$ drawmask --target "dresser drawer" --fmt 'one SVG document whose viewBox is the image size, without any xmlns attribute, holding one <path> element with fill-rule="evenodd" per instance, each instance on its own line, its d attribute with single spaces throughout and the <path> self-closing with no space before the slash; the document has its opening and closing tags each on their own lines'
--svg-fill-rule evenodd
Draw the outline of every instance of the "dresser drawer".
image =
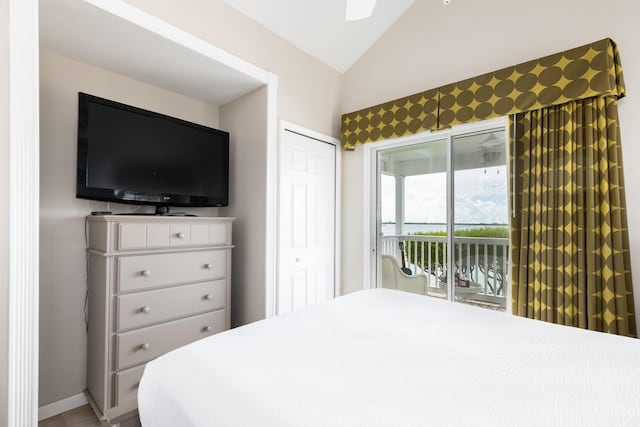
<svg viewBox="0 0 640 427">
<path fill-rule="evenodd" d="M 171 235 L 170 224 L 166 223 L 156 223 L 152 224 L 146 224 L 145 248 L 155 248 L 166 247 L 170 246 L 170 237 Z M 126 224 L 120 224 L 121 230 Z M 120 234 L 122 236 L 126 234 L 121 231 Z"/>
<path fill-rule="evenodd" d="M 176 222 L 169 223 L 161 222 L 148 223 L 128 222 L 117 223 L 117 249 L 122 250 L 152 249 L 157 248 L 189 246 L 220 245 L 231 245 L 231 224 L 222 222 L 218 223 Z"/>
<path fill-rule="evenodd" d="M 147 248 L 147 225 L 140 223 L 118 223 L 117 242 L 117 247 L 122 250 Z"/>
<path fill-rule="evenodd" d="M 168 285 L 195 282 L 200 282 L 220 278 L 226 276 L 226 264 L 227 250 L 213 250 L 209 251 L 185 252 L 147 255 L 125 256 L 118 257 L 117 263 L 118 267 L 117 271 L 118 287 L 119 291 L 129 291 Z"/>
<path fill-rule="evenodd" d="M 226 280 L 220 280 L 151 291 L 123 295 L 117 296 L 117 330 L 136 328 L 172 319 L 188 316 L 197 313 L 225 308 L 226 298 Z"/>
<path fill-rule="evenodd" d="M 171 350 L 221 331 L 225 330 L 225 310 L 219 310 L 214 312 L 149 327 L 134 331 L 121 333 L 116 335 L 116 369 L 123 369 L 149 361 Z"/>
<path fill-rule="evenodd" d="M 137 398 L 138 387 L 144 371 L 145 365 L 140 366 L 122 371 L 115 374 L 115 406 L 125 402 L 138 399 Z"/>
</svg>

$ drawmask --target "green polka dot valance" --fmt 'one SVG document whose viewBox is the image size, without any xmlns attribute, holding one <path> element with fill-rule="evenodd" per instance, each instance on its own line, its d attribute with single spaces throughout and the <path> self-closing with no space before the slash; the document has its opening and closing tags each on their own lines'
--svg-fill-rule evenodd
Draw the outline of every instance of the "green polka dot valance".
<svg viewBox="0 0 640 427">
<path fill-rule="evenodd" d="M 343 115 L 342 120 L 341 141 L 343 149 L 351 149 L 360 144 L 393 138 L 428 130 L 434 130 L 438 128 L 438 89 L 434 89 L 371 107 L 355 112 Z"/>
<path fill-rule="evenodd" d="M 341 140 L 343 149 L 353 149 L 356 145 L 413 134 L 424 131 L 440 129 L 463 123 L 467 123 L 534 110 L 575 100 L 604 95 L 623 97 L 625 92 L 622 70 L 616 44 L 610 39 L 604 39 L 597 42 L 444 86 L 343 115 L 342 119 Z"/>
</svg>

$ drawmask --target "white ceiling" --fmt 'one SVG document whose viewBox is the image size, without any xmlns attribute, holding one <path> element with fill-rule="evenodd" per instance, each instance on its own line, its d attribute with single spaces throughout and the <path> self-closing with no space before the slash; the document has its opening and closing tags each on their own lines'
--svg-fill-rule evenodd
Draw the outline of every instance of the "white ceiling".
<svg viewBox="0 0 640 427">
<path fill-rule="evenodd" d="M 42 48 L 175 92 L 216 105 L 222 105 L 263 85 L 263 81 L 254 76 L 266 73 L 246 62 L 203 42 L 195 37 L 167 24 L 159 25 L 156 19 L 121 2 L 97 2 L 115 9 L 120 15 L 85 1 L 69 0 L 40 0 L 40 44 Z M 248 72 L 237 72 L 238 67 Z"/>
<path fill-rule="evenodd" d="M 363 20 L 346 22 L 344 18 L 345 14 L 346 0 L 224 0 L 228 4 L 322 62 L 342 73 L 346 72 L 387 29 L 413 4 L 414 0 L 378 0 L 371 17 Z"/>
</svg>

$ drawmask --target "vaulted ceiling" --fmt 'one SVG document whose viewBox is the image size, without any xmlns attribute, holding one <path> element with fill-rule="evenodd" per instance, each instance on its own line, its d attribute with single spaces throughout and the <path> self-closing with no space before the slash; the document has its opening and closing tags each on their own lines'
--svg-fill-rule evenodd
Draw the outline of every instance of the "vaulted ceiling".
<svg viewBox="0 0 640 427">
<path fill-rule="evenodd" d="M 373 13 L 370 18 L 356 21 L 345 21 L 346 0 L 224 0 L 228 4 L 322 62 L 342 73 L 346 72 L 405 11 L 413 4 L 415 0 L 377 0 Z"/>
</svg>

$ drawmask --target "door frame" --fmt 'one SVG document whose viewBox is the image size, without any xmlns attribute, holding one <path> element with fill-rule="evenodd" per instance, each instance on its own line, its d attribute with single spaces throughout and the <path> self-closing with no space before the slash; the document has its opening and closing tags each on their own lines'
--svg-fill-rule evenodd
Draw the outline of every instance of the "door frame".
<svg viewBox="0 0 640 427">
<path fill-rule="evenodd" d="M 334 287 L 332 297 L 340 296 L 341 286 L 341 263 L 340 265 L 341 243 L 340 239 L 341 231 L 341 164 L 340 143 L 339 139 L 314 131 L 304 127 L 284 120 L 280 120 L 278 138 L 278 146 L 276 188 L 276 218 L 277 218 L 275 230 L 276 248 L 275 252 L 276 258 L 279 256 L 281 243 L 279 239 L 280 233 L 280 187 L 282 146 L 284 138 L 284 132 L 293 132 L 306 137 L 320 142 L 329 144 L 335 146 L 335 203 L 334 222 L 335 226 L 334 241 Z M 267 306 L 266 318 L 277 315 L 277 300 L 278 284 L 280 279 L 279 260 L 275 259 L 276 279 L 275 283 L 267 289 L 267 301 L 272 302 Z"/>
<path fill-rule="evenodd" d="M 377 170 L 377 152 L 383 150 L 421 143 L 425 143 L 443 139 L 447 139 L 447 163 L 446 167 L 447 177 L 447 227 L 448 243 L 452 248 L 453 238 L 453 214 L 451 199 L 454 191 L 451 164 L 452 148 L 451 139 L 458 134 L 472 133 L 485 131 L 503 126 L 505 130 L 505 143 L 508 154 L 510 133 L 509 122 L 506 116 L 484 121 L 460 125 L 434 132 L 430 131 L 423 132 L 408 136 L 381 141 L 364 145 L 364 163 L 363 234 L 364 238 L 363 253 L 363 289 L 375 289 L 380 281 L 377 266 L 380 258 L 379 253 L 379 240 L 377 235 L 379 227 L 377 215 L 380 208 L 378 194 L 379 185 Z M 452 289 L 452 284 L 448 282 L 448 299 L 453 298 Z M 511 290 L 508 285 L 504 297 L 510 302 Z M 449 263 L 448 277 L 453 277 L 453 263 Z M 511 168 L 511 162 L 507 161 L 507 173 L 510 174 Z M 511 305 L 507 303 L 507 311 L 510 312 Z M 510 203 L 507 208 L 511 209 Z"/>
</svg>

